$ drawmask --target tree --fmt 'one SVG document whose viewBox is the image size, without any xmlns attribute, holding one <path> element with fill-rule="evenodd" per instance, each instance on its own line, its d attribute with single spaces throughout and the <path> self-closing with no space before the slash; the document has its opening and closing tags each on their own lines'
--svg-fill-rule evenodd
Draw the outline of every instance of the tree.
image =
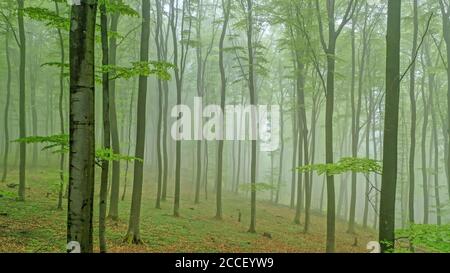
<svg viewBox="0 0 450 273">
<path fill-rule="evenodd" d="M 446 61 L 447 65 L 446 69 L 447 75 L 447 106 L 446 127 L 447 132 L 445 136 L 447 139 L 445 155 L 445 166 L 447 178 L 448 194 L 450 197 L 450 158 L 449 160 L 450 152 L 450 69 L 447 64 L 450 64 L 450 16 L 449 18 L 450 12 L 450 7 L 448 1 L 440 0 L 439 3 L 442 15 L 443 27 L 444 40 L 446 45 L 447 60 Z"/>
<path fill-rule="evenodd" d="M 63 107 L 64 89 L 64 80 L 65 54 L 64 41 L 61 29 L 57 27 L 58 38 L 60 46 L 60 63 L 59 83 L 60 87 L 58 107 L 60 122 L 60 134 L 65 134 L 64 117 Z M 58 209 L 62 209 L 62 205 L 64 181 L 64 165 L 65 165 L 64 161 L 65 157 L 64 153 L 61 153 L 60 158 L 59 166 L 60 178 L 60 187 L 58 197 Z M 59 16 L 59 6 L 57 1 L 55 1 L 55 5 L 56 15 Z"/>
<path fill-rule="evenodd" d="M 224 17 L 222 28 L 222 32 L 220 37 L 219 48 L 219 66 L 221 82 L 220 97 L 221 97 L 220 106 L 223 114 L 225 109 L 226 93 L 226 87 L 227 81 L 225 73 L 224 60 L 224 41 L 227 30 L 230 12 L 231 2 L 230 0 L 226 1 L 222 0 L 222 6 Z M 222 219 L 222 184 L 223 156 L 224 140 L 223 142 L 223 135 L 218 144 L 217 178 L 216 201 L 216 219 Z M 221 118 L 222 129 L 223 127 L 224 129 L 224 115 Z M 222 130 L 222 134 L 224 134 L 224 130 Z"/>
<path fill-rule="evenodd" d="M 416 105 L 415 84 L 415 80 L 416 68 L 415 62 L 413 59 L 412 64 L 410 71 L 410 90 L 411 118 L 410 138 L 411 138 L 410 144 L 409 161 L 409 222 L 414 223 L 414 206 L 415 180 L 415 157 L 416 135 L 416 118 L 417 114 Z M 414 23 L 413 30 L 413 44 L 412 49 L 411 58 L 415 58 L 415 53 L 417 48 L 418 30 L 418 5 L 417 0 L 413 0 L 413 19 Z"/>
<path fill-rule="evenodd" d="M 112 149 L 114 153 L 120 153 L 120 147 L 116 105 L 116 80 L 114 79 L 114 71 L 110 74 L 113 78 L 109 82 L 109 114 L 111 134 Z M 120 178 L 120 161 L 113 161 L 112 164 L 111 189 L 109 210 L 107 216 L 113 220 L 118 220 L 118 206 L 119 200 Z M 117 40 L 116 35 L 112 35 L 109 39 L 109 47 L 108 45 L 109 57 L 108 61 L 111 66 L 116 66 L 117 44 Z M 120 15 L 120 11 L 114 11 L 111 16 L 110 30 L 111 34 L 117 32 Z M 113 1 L 110 3 L 115 3 L 122 4 L 122 0 Z"/>
<path fill-rule="evenodd" d="M 139 78 L 138 97 L 137 116 L 136 141 L 135 157 L 143 160 L 135 160 L 134 167 L 133 189 L 131 207 L 128 230 L 125 240 L 137 244 L 142 243 L 140 236 L 140 214 L 142 193 L 143 175 L 143 165 L 145 146 L 146 114 L 147 77 L 147 75 L 140 75 Z M 142 22 L 141 33 L 140 56 L 140 62 L 148 62 L 149 50 L 150 24 L 150 0 L 142 0 Z"/>
<path fill-rule="evenodd" d="M 172 34 L 173 46 L 173 62 L 176 66 L 175 69 L 175 77 L 177 94 L 176 99 L 177 106 L 181 104 L 181 94 L 183 86 L 183 78 L 186 66 L 187 55 L 191 38 L 191 29 L 192 23 L 190 17 L 186 16 L 187 11 L 190 15 L 191 2 L 190 0 L 183 2 L 181 20 L 181 26 L 182 40 L 180 53 L 178 50 L 178 38 L 177 34 L 176 23 L 178 20 L 178 0 L 175 5 L 175 0 L 170 0 L 170 10 L 169 21 Z M 175 167 L 175 182 L 174 205 L 174 216 L 178 217 L 180 215 L 179 211 L 180 207 L 181 176 L 181 141 L 177 139 L 176 144 Z M 186 18 L 189 18 L 188 29 L 184 29 Z M 178 120 L 182 118 L 181 113 L 179 113 Z M 187 38 L 185 36 L 187 32 Z"/>
<path fill-rule="evenodd" d="M 380 200 L 379 240 L 382 252 L 391 252 L 394 248 L 395 232 L 395 205 L 396 193 L 397 171 L 397 158 L 399 109 L 400 75 L 400 43 L 401 31 L 400 27 L 401 23 L 401 1 L 389 1 L 388 6 L 386 60 L 386 86 L 385 107 L 383 153 L 383 163 L 382 180 Z"/>
<path fill-rule="evenodd" d="M 325 136 L 326 164 L 333 164 L 333 122 L 334 100 L 335 59 L 336 45 L 337 39 L 341 33 L 344 27 L 352 17 L 354 10 L 354 1 L 352 0 L 349 2 L 342 20 L 337 29 L 336 29 L 335 6 L 335 1 L 333 0 L 327 2 L 328 25 L 328 45 L 325 41 L 324 31 L 319 2 L 320 1 L 316 0 L 316 9 L 318 17 L 320 40 L 323 49 L 327 57 L 327 69 L 326 92 Z M 333 176 L 327 176 L 327 235 L 326 252 L 334 252 L 335 248 L 335 201 L 334 178 Z"/>
<path fill-rule="evenodd" d="M 425 76 L 422 76 L 421 81 L 421 94 L 423 105 L 423 121 L 422 126 L 421 149 L 421 165 L 422 169 L 421 171 L 422 175 L 423 195 L 424 214 L 423 215 L 423 224 L 428 224 L 429 214 L 429 199 L 428 178 L 428 174 L 429 170 L 427 166 L 426 155 L 426 146 L 428 126 L 430 108 L 429 104 L 430 100 L 429 96 L 427 99 L 425 92 Z M 425 62 L 423 59 L 423 53 L 422 55 L 422 67 L 425 75 L 425 68 L 424 64 Z M 430 162 L 431 160 L 432 149 L 430 149 Z M 429 93 L 432 93 L 431 88 Z"/>
<path fill-rule="evenodd" d="M 100 252 L 106 252 L 106 240 L 105 236 L 106 222 L 107 196 L 109 168 L 109 161 L 103 158 L 101 165 L 101 182 L 100 189 L 99 212 L 99 232 Z M 102 100 L 103 112 L 103 143 L 104 149 L 109 150 L 111 147 L 111 137 L 110 114 L 110 107 L 109 71 L 103 71 L 102 76 L 102 94 L 103 102 Z M 109 64 L 108 30 L 108 29 L 106 4 L 103 0 L 100 5 L 101 33 L 102 57 L 102 66 L 107 67 Z"/>
<path fill-rule="evenodd" d="M 1 180 L 3 182 L 6 180 L 8 168 L 9 144 L 9 127 L 8 123 L 9 119 L 9 110 L 11 98 L 11 62 L 10 57 L 9 36 L 8 31 L 11 27 L 7 26 L 7 31 L 5 35 L 5 44 L 6 60 L 7 70 L 6 93 L 6 98 L 4 114 L 4 131 L 5 143 L 3 161 L 4 159 L 3 166 L 3 172 Z"/>
<path fill-rule="evenodd" d="M 26 135 L 26 127 L 25 90 L 25 79 L 26 57 L 26 42 L 24 24 L 24 16 L 23 12 L 24 8 L 24 0 L 17 0 L 18 8 L 18 28 L 19 40 L 20 56 L 19 79 L 19 128 L 20 132 L 19 134 L 20 138 L 24 138 Z M 19 179 L 19 183 L 18 198 L 21 202 L 25 200 L 25 187 L 26 179 L 25 175 L 26 169 L 26 148 L 24 143 L 20 143 L 20 156 Z"/>
<path fill-rule="evenodd" d="M 254 62 L 253 33 L 253 0 L 246 0 L 246 7 L 243 0 L 241 2 L 242 6 L 246 15 L 246 34 L 247 42 L 248 64 L 248 86 L 251 106 L 256 106 L 256 96 L 254 76 Z M 251 197 L 251 207 L 250 226 L 248 232 L 252 233 L 256 233 L 256 166 L 257 156 L 256 152 L 257 146 L 257 141 L 252 139 L 251 144 L 251 165 L 250 169 Z M 256 132 L 256 115 L 255 111 L 252 111 L 251 116 L 251 123 L 250 127 L 253 132 Z"/>
<path fill-rule="evenodd" d="M 155 207 L 159 209 L 161 208 L 162 177 L 163 173 L 163 166 L 161 150 L 161 134 L 163 119 L 163 96 L 164 98 L 162 80 L 158 78 L 158 112 L 157 131 L 156 142 L 158 171 L 157 186 L 157 190 L 156 203 Z M 156 1 L 156 18 L 157 16 L 155 31 L 155 42 L 157 50 L 158 61 L 162 61 L 162 44 L 160 40 L 164 38 L 162 34 L 162 9 L 160 1 Z"/>
<path fill-rule="evenodd" d="M 95 137 L 94 120 L 94 93 L 95 89 L 94 72 L 94 53 L 97 0 L 82 0 L 79 5 L 72 5 L 70 24 L 70 102 L 70 141 L 69 164 L 69 184 L 68 205 L 67 242 L 75 241 L 80 243 L 81 252 L 93 252 L 92 220 L 94 192 Z"/>
</svg>

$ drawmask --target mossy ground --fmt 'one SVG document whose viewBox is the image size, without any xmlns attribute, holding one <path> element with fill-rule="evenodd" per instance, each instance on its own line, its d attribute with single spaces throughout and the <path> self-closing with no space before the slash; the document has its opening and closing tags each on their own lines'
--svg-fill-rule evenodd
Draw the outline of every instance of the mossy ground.
<svg viewBox="0 0 450 273">
<path fill-rule="evenodd" d="M 181 202 L 181 217 L 172 217 L 173 194 L 170 186 L 167 200 L 162 203 L 162 209 L 155 209 L 155 198 L 156 184 L 148 179 L 154 175 L 147 175 L 144 187 L 141 215 L 141 235 L 144 245 L 131 245 L 123 241 L 127 229 L 131 192 L 131 183 L 129 183 L 125 200 L 120 202 L 119 221 L 107 221 L 107 235 L 108 252 L 224 252 L 228 253 L 247 252 L 324 252 L 326 235 L 326 217 L 315 213 L 312 218 L 310 232 L 305 235 L 302 225 L 293 224 L 294 211 L 285 206 L 275 205 L 267 201 L 258 201 L 257 206 L 257 234 L 247 233 L 249 221 L 249 200 L 244 195 L 224 194 L 223 220 L 215 220 L 215 197 L 211 193 L 208 199 L 195 206 L 192 194 L 187 191 L 183 192 Z M 11 171 L 6 182 L 0 184 L 0 247 L 0 252 L 64 252 L 66 243 L 66 210 L 57 210 L 58 175 L 56 170 L 42 169 L 36 169 L 27 171 L 27 190 L 25 202 L 15 201 L 16 189 L 11 189 L 6 185 L 18 183 L 18 171 Z M 366 243 L 376 239 L 376 233 L 371 230 L 358 229 L 356 234 L 346 234 L 347 224 L 339 221 L 336 227 L 336 252 L 366 252 Z M 95 245 L 98 252 L 98 205 L 96 201 L 95 205 L 94 234 Z M 237 222 L 239 209 L 242 214 L 241 222 Z M 270 233 L 272 239 L 263 234 Z"/>
</svg>

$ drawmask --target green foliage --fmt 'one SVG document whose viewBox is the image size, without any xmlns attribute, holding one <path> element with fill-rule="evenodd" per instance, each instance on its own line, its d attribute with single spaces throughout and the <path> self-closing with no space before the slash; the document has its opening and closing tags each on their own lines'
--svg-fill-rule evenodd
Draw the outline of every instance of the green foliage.
<svg viewBox="0 0 450 273">
<path fill-rule="evenodd" d="M 266 183 L 255 183 L 254 186 L 250 183 L 245 183 L 247 184 L 242 184 L 238 187 L 242 190 L 245 191 L 251 191 L 262 192 L 276 189 L 276 187 Z"/>
<path fill-rule="evenodd" d="M 41 136 L 34 136 L 22 138 L 13 141 L 15 142 L 29 144 L 44 143 L 46 146 L 41 150 L 47 150 L 55 148 L 61 148 L 58 150 L 54 150 L 53 153 L 67 153 L 69 150 L 69 135 L 63 134 L 64 135 Z M 104 160 L 113 161 L 118 161 L 122 160 L 129 161 L 134 161 L 136 160 L 142 162 L 142 159 L 130 156 L 113 153 L 112 149 L 98 149 L 95 154 L 96 162 L 100 162 Z"/>
<path fill-rule="evenodd" d="M 68 152 L 69 138 L 69 136 L 65 134 L 61 135 L 43 136 L 34 136 L 22 138 L 12 141 L 15 142 L 28 144 L 32 144 L 41 143 L 45 144 L 44 148 L 41 149 L 43 150 L 47 150 L 59 147 L 62 149 L 54 151 L 54 153 L 64 153 Z"/>
<path fill-rule="evenodd" d="M 102 0 L 98 2 L 100 4 L 104 2 L 106 4 L 106 8 L 107 12 L 111 13 L 115 13 L 116 12 L 122 15 L 127 16 L 134 17 L 138 17 L 140 16 L 138 12 L 128 5 L 121 1 Z"/>
<path fill-rule="evenodd" d="M 110 65 L 102 67 L 102 73 L 110 72 L 114 72 L 114 76 L 110 79 L 119 79 L 117 78 L 129 79 L 136 76 L 146 76 L 155 75 L 159 78 L 163 80 L 170 80 L 171 76 L 168 70 L 176 68 L 174 65 L 166 62 L 151 61 L 147 62 L 134 62 L 131 67 L 125 67 Z"/>
<path fill-rule="evenodd" d="M 70 24 L 69 18 L 65 18 L 60 16 L 55 12 L 45 8 L 35 7 L 26 7 L 28 8 L 24 8 L 24 14 L 30 18 L 34 20 L 40 21 L 45 23 L 48 26 L 62 29 L 69 30 Z"/>
<path fill-rule="evenodd" d="M 52 67 L 59 68 L 64 67 L 64 70 L 63 77 L 68 77 L 70 76 L 69 72 L 69 68 L 70 68 L 69 64 L 67 63 L 62 64 L 61 62 L 47 62 L 42 64 L 41 63 L 41 67 Z"/>
<path fill-rule="evenodd" d="M 118 154 L 114 153 L 112 149 L 108 149 L 102 148 L 104 149 L 100 149 L 96 150 L 96 160 L 99 161 L 97 162 L 106 160 L 107 161 L 118 161 L 122 160 L 127 161 L 135 161 L 143 162 L 143 160 L 139 158 L 135 157 Z"/>
<path fill-rule="evenodd" d="M 380 162 L 375 160 L 363 158 L 343 158 L 336 163 L 330 164 L 317 164 L 302 166 L 297 168 L 298 171 L 302 173 L 311 172 L 317 172 L 318 176 L 319 175 L 327 174 L 325 175 L 332 176 L 342 174 L 348 172 L 353 172 L 365 174 L 373 173 L 380 174 L 382 173 L 382 168 Z"/>
<path fill-rule="evenodd" d="M 396 230 L 396 238 L 402 238 L 406 237 L 413 246 L 416 247 L 424 248 L 433 252 L 450 253 L 450 225 L 444 225 L 440 226 L 436 225 L 411 225 L 409 229 Z"/>
</svg>

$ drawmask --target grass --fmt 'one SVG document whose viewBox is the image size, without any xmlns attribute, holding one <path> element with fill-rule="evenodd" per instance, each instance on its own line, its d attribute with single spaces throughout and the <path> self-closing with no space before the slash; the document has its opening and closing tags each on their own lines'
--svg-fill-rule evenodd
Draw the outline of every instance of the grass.
<svg viewBox="0 0 450 273">
<path fill-rule="evenodd" d="M 310 233 L 304 234 L 302 225 L 293 224 L 294 211 L 285 206 L 275 205 L 267 201 L 257 201 L 257 234 L 247 233 L 250 218 L 249 200 L 242 195 L 224 194 L 223 201 L 223 220 L 216 220 L 214 194 L 210 193 L 210 198 L 197 205 L 194 204 L 192 194 L 186 190 L 182 191 L 181 208 L 181 218 L 172 216 L 173 201 L 171 187 L 167 200 L 162 203 L 162 209 L 154 209 L 156 185 L 153 181 L 146 180 L 144 184 L 143 201 L 141 211 L 141 235 L 144 245 L 133 245 L 122 242 L 127 230 L 131 191 L 131 183 L 128 183 L 127 196 L 119 205 L 119 221 L 107 221 L 107 236 L 108 252 L 214 252 L 237 253 L 255 252 L 259 253 L 270 252 L 288 253 L 325 252 L 326 219 L 323 215 L 317 214 L 312 215 Z M 6 185 L 18 183 L 18 171 L 11 171 L 7 181 L 0 184 L 0 252 L 65 252 L 66 238 L 66 210 L 56 210 L 58 175 L 56 170 L 36 169 L 27 171 L 27 190 L 25 202 L 17 202 L 15 198 L 17 189 L 11 189 Z M 356 235 L 346 233 L 347 223 L 338 221 L 336 225 L 336 252 L 368 252 L 365 248 L 367 242 L 377 239 L 374 231 L 358 228 Z M 98 191 L 96 192 L 94 231 L 95 250 L 98 251 Z M 242 214 L 241 223 L 238 220 L 239 209 Z M 268 238 L 264 233 L 269 233 L 272 238 Z M 146 175 L 147 179 L 154 175 Z M 355 237 L 358 241 L 355 247 Z"/>
</svg>

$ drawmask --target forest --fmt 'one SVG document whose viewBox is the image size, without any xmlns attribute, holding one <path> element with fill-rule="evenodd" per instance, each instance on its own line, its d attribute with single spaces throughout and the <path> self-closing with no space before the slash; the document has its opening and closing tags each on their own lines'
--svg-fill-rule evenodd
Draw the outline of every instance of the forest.
<svg viewBox="0 0 450 273">
<path fill-rule="evenodd" d="M 0 10 L 0 253 L 108 252 L 205 253 L 450 253 L 450 0 L 38 0 L 1 0 Z"/>
</svg>

